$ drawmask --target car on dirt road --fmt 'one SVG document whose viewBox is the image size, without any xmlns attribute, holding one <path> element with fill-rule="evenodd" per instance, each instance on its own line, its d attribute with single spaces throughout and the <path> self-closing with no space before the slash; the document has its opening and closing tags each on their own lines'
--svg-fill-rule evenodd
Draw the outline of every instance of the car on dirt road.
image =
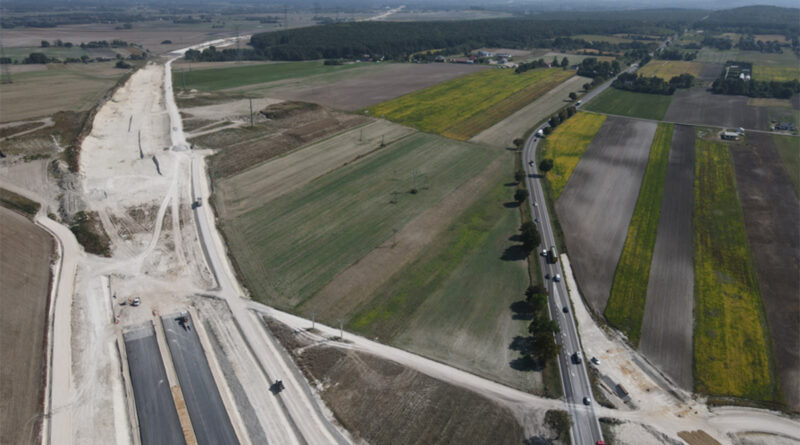
<svg viewBox="0 0 800 445">
<path fill-rule="evenodd" d="M 591 359 L 591 362 L 596 365 L 598 365 L 600 364 L 600 360 L 596 357 L 593 356 Z"/>
<path fill-rule="evenodd" d="M 591 405 L 591 399 L 588 397 L 584 397 L 583 400 L 584 405 Z"/>
</svg>

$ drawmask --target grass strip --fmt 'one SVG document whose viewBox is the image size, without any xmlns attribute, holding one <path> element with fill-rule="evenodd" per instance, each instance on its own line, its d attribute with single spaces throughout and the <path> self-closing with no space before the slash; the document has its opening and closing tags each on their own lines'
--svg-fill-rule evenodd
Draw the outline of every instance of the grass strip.
<svg viewBox="0 0 800 445">
<path fill-rule="evenodd" d="M 735 178 L 731 156 L 726 144 L 698 139 L 696 145 L 695 196 L 694 206 L 695 250 L 695 294 L 694 371 L 696 391 L 712 395 L 741 397 L 756 400 L 773 400 L 776 388 L 770 363 L 767 331 L 757 279 L 747 241 L 743 220 L 743 212 L 737 196 Z"/>
<path fill-rule="evenodd" d="M 32 218 L 40 209 L 40 204 L 25 197 L 3 188 L 0 188 L 0 206 L 16 211 Z"/>
<path fill-rule="evenodd" d="M 557 200 L 564 189 L 570 177 L 595 135 L 599 131 L 606 119 L 606 115 L 587 113 L 578 113 L 556 128 L 543 142 L 540 159 L 549 158 L 554 160 L 554 168 L 545 174 L 552 190 L 553 201 Z"/>
<path fill-rule="evenodd" d="M 638 345 L 640 338 L 652 256 L 656 240 L 661 204 L 671 145 L 674 125 L 660 123 L 651 146 L 649 160 L 621 256 L 616 271 L 608 304 L 605 310 L 605 316 L 612 325 L 625 333 L 634 345 Z"/>
<path fill-rule="evenodd" d="M 603 92 L 586 105 L 585 109 L 589 111 L 654 120 L 662 120 L 664 117 L 671 102 L 673 96 L 665 95 L 641 93 L 620 90 L 613 88 L 609 88 Z"/>
<path fill-rule="evenodd" d="M 784 166 L 792 181 L 797 194 L 800 198 L 800 138 L 791 136 L 778 135 L 774 135 L 777 150 L 783 162 Z"/>
</svg>

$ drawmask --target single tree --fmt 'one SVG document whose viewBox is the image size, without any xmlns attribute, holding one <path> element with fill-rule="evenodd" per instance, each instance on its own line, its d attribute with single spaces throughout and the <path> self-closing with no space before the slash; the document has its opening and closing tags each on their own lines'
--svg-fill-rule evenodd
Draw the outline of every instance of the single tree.
<svg viewBox="0 0 800 445">
<path fill-rule="evenodd" d="M 569 95 L 570 100 L 574 101 L 575 100 L 577 99 L 577 94 L 574 92 L 570 92 Z"/>
<path fill-rule="evenodd" d="M 564 57 L 561 62 L 561 66 L 562 68 L 566 68 L 569 66 L 569 62 L 567 57 Z"/>
<path fill-rule="evenodd" d="M 548 135 L 552 133 L 552 127 L 548 126 L 543 128 L 543 133 L 546 135 Z"/>
<path fill-rule="evenodd" d="M 561 349 L 560 345 L 556 344 L 553 334 L 549 332 L 541 332 L 534 335 L 532 340 L 533 356 L 540 362 L 544 363 L 556 357 Z"/>
<path fill-rule="evenodd" d="M 516 171 L 514 177 L 517 182 L 521 182 L 525 177 L 525 174 L 523 170 L 520 169 Z"/>
<path fill-rule="evenodd" d="M 553 159 L 549 158 L 545 158 L 540 162 L 539 169 L 545 173 L 549 171 L 554 167 L 554 163 Z"/>
<path fill-rule="evenodd" d="M 584 91 L 587 91 L 591 89 L 591 83 L 584 83 L 582 87 Z"/>
<path fill-rule="evenodd" d="M 527 190 L 523 189 L 517 189 L 514 195 L 514 199 L 519 203 L 520 203 L 524 202 L 527 198 L 529 194 Z"/>
<path fill-rule="evenodd" d="M 41 42 L 41 46 L 42 48 L 46 48 L 50 46 L 50 43 L 46 40 L 42 40 Z"/>
<path fill-rule="evenodd" d="M 513 140 L 513 144 L 515 145 L 517 149 L 520 149 L 523 145 L 525 141 L 521 138 L 517 138 Z"/>
<path fill-rule="evenodd" d="M 534 223 L 530 221 L 526 221 L 520 228 L 520 237 L 523 244 L 523 248 L 530 253 L 537 246 L 541 244 L 541 239 L 537 229 Z"/>
<path fill-rule="evenodd" d="M 555 67 L 559 66 L 559 63 L 557 57 L 554 56 L 553 61 L 551 63 L 551 67 Z"/>
</svg>

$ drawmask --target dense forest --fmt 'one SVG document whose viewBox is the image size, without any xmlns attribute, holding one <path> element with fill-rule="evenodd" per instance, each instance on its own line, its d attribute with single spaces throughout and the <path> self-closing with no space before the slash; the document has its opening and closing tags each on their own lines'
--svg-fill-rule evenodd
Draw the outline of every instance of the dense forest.
<svg viewBox="0 0 800 445">
<path fill-rule="evenodd" d="M 388 59 L 403 60 L 413 53 L 435 49 L 443 49 L 455 52 L 462 52 L 481 47 L 525 48 L 536 47 L 545 47 L 569 49 L 579 47 L 590 48 L 594 46 L 611 49 L 611 44 L 580 41 L 564 37 L 581 34 L 602 34 L 621 33 L 634 34 L 659 29 L 663 32 L 672 32 L 681 28 L 681 24 L 651 22 L 610 20 L 578 21 L 547 21 L 528 19 L 493 19 L 489 20 L 432 22 L 370 22 L 342 23 L 258 34 L 252 36 L 251 43 L 256 53 L 265 59 L 280 60 L 299 60 L 329 58 L 358 58 L 365 54 L 382 56 Z M 646 42 L 634 42 L 615 47 L 615 50 L 640 49 L 646 47 Z"/>
<path fill-rule="evenodd" d="M 749 34 L 783 34 L 789 37 L 800 34 L 800 9 L 794 8 L 786 8 L 762 5 L 750 6 L 712 12 L 704 21 L 697 23 L 697 27 L 710 31 L 718 31 L 723 32 L 728 31 Z"/>
</svg>

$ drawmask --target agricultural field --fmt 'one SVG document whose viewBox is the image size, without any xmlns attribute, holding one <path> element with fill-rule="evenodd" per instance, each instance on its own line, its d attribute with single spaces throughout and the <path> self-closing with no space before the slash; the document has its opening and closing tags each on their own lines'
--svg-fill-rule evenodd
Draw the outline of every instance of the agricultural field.
<svg viewBox="0 0 800 445">
<path fill-rule="evenodd" d="M 695 127 L 677 125 L 673 134 L 657 231 L 648 280 L 639 348 L 645 355 L 676 383 L 686 390 L 692 390 L 694 381 L 692 372 L 694 285 L 694 256 L 692 219 L 694 188 Z"/>
<path fill-rule="evenodd" d="M 549 158 L 554 160 L 554 168 L 545 174 L 553 193 L 553 198 L 558 199 L 586 150 L 606 120 L 606 116 L 592 113 L 578 113 L 559 126 L 556 130 L 543 141 L 543 147 L 540 153 L 540 159 Z"/>
<path fill-rule="evenodd" d="M 367 123 L 371 120 L 364 116 L 342 113 L 327 109 L 316 104 L 283 102 L 262 99 L 253 101 L 256 111 L 262 104 L 267 104 L 256 117 L 257 122 L 253 127 L 249 126 L 249 109 L 247 100 L 234 101 L 216 105 L 182 108 L 185 123 L 198 118 L 204 126 L 195 132 L 196 136 L 189 134 L 189 140 L 197 146 L 219 150 L 208 159 L 213 179 L 226 178 L 253 167 L 264 161 L 280 156 L 303 145 L 328 138 L 336 134 Z M 272 117 L 266 119 L 265 113 Z M 210 126 L 214 121 L 217 126 Z"/>
<path fill-rule="evenodd" d="M 797 196 L 800 196 L 800 138 L 789 136 L 775 135 L 775 145 L 783 163 L 784 167 L 792 182 Z"/>
<path fill-rule="evenodd" d="M 173 74 L 173 84 L 181 89 L 205 91 L 214 91 L 239 87 L 248 85 L 266 83 L 291 78 L 300 78 L 322 74 L 328 74 L 360 68 L 364 65 L 354 63 L 339 65 L 324 65 L 323 61 L 304 61 L 300 62 L 274 62 L 258 64 L 249 64 L 241 66 L 227 66 L 219 68 L 194 69 L 187 71 L 177 67 Z"/>
<path fill-rule="evenodd" d="M 344 166 L 297 189 L 230 219 L 221 214 L 223 229 L 240 270 L 255 298 L 285 309 L 291 309 L 312 296 L 339 273 L 391 238 L 394 229 L 399 229 L 415 217 L 436 204 L 477 173 L 501 153 L 483 146 L 461 143 L 430 135 L 415 134 L 390 144 L 370 155 Z"/>
<path fill-rule="evenodd" d="M 657 123 L 616 117 L 608 117 L 589 145 L 555 204 L 556 211 L 563 230 L 573 269 L 584 297 L 596 313 L 600 314 L 604 312 L 610 293 L 615 272 L 626 238 L 649 157 L 649 152 L 657 127 Z"/>
<path fill-rule="evenodd" d="M 435 444 L 468 443 L 518 444 L 524 442 L 523 429 L 509 409 L 473 392 L 431 377 L 388 360 L 365 353 L 328 346 L 309 347 L 311 341 L 294 334 L 291 329 L 273 320 L 266 320 L 270 330 L 289 352 L 310 382 L 321 387 L 320 396 L 342 425 L 359 440 L 371 443 L 416 443 Z M 543 419 L 536 419 L 537 424 L 544 425 Z"/>
<path fill-rule="evenodd" d="M 572 76 L 575 72 L 558 69 L 535 69 L 522 74 L 515 74 L 513 70 L 492 69 L 457 78 L 371 107 L 366 110 L 372 116 L 379 116 L 429 132 L 437 133 L 458 140 L 465 140 L 490 127 L 529 103 Z"/>
<path fill-rule="evenodd" d="M 216 202 L 219 212 L 227 219 L 232 219 L 254 208 L 259 207 L 280 196 L 305 185 L 313 180 L 379 149 L 381 142 L 391 144 L 415 131 L 386 121 L 373 121 L 359 128 L 344 132 L 294 151 L 271 161 L 252 166 L 238 174 L 231 175 L 217 182 L 216 187 Z"/>
<path fill-rule="evenodd" d="M 529 391 L 541 391 L 541 374 L 513 368 L 512 362 L 520 356 L 512 347 L 512 340 L 527 335 L 527 320 L 516 318 L 510 306 L 521 299 L 529 282 L 525 255 L 518 243 L 508 239 L 518 231 L 520 216 L 517 207 L 502 205 L 510 200 L 514 189 L 504 185 L 503 177 L 498 177 L 490 188 L 459 216 L 444 233 L 425 248 L 412 262 L 396 273 L 376 291 L 372 299 L 355 313 L 347 325 L 354 331 L 478 374 Z"/>
<path fill-rule="evenodd" d="M 318 103 L 336 109 L 353 111 L 372 106 L 457 77 L 489 69 L 487 65 L 477 65 L 442 63 L 421 64 L 403 63 L 383 63 L 368 65 L 362 64 L 362 68 L 299 79 L 289 79 L 265 85 L 261 88 L 249 88 L 248 92 L 289 100 L 297 100 Z"/>
<path fill-rule="evenodd" d="M 776 387 L 771 366 L 769 342 L 757 276 L 755 271 L 743 220 L 742 208 L 736 193 L 736 181 L 731 156 L 726 143 L 705 141 L 698 136 L 696 143 L 696 161 L 694 203 L 695 255 L 695 304 L 694 365 L 695 388 L 698 392 L 720 396 L 730 396 L 769 401 L 774 400 Z"/>
<path fill-rule="evenodd" d="M 655 244 L 666 175 L 674 126 L 670 124 L 659 124 L 650 149 L 649 159 L 630 224 L 624 246 L 617 266 L 605 315 L 611 324 L 622 331 L 635 346 L 639 344 L 652 257 Z"/>
<path fill-rule="evenodd" d="M 748 62 L 754 64 L 754 67 L 759 66 L 792 67 L 796 68 L 800 60 L 790 51 L 785 51 L 782 53 L 762 53 L 758 51 L 742 51 L 738 49 L 732 49 L 723 51 L 705 47 L 699 51 L 696 62 L 723 63 L 730 61 Z"/>
<path fill-rule="evenodd" d="M 652 60 L 636 72 L 642 76 L 647 77 L 655 76 L 668 81 L 673 77 L 686 73 L 690 74 L 695 77 L 700 77 L 703 67 L 702 63 L 687 61 L 678 61 Z"/>
<path fill-rule="evenodd" d="M 9 122 L 51 115 L 59 111 L 84 111 L 93 107 L 117 81 L 131 71 L 114 68 L 113 62 L 85 64 L 50 64 L 47 70 L 26 72 L 12 75 L 13 84 L 0 84 L 0 122 Z"/>
<path fill-rule="evenodd" d="M 800 255 L 800 233 L 797 229 L 800 216 L 800 206 L 792 183 L 779 153 L 778 138 L 787 138 L 763 133 L 752 133 L 747 135 L 746 140 L 730 146 L 734 164 L 739 197 L 744 215 L 744 226 L 758 276 L 758 281 L 775 359 L 776 371 L 785 400 L 792 409 L 800 409 L 800 375 L 796 372 L 800 367 L 800 338 L 795 334 L 800 331 L 800 302 L 797 297 L 797 292 L 800 287 L 800 271 L 797 266 Z M 795 161 L 798 156 L 795 144 Z"/>
<path fill-rule="evenodd" d="M 756 107 L 748 105 L 749 99 L 744 96 L 713 95 L 700 85 L 686 90 L 677 90 L 663 118 L 668 121 L 696 125 L 702 125 L 729 128 L 743 127 L 747 129 L 769 130 L 770 122 L 770 114 L 784 114 L 787 110 L 780 108 L 772 108 Z"/>
<path fill-rule="evenodd" d="M 42 402 L 44 395 L 45 351 L 45 336 L 47 321 L 50 278 L 50 260 L 54 250 L 54 243 L 49 234 L 35 225 L 23 215 L 0 205 L 0 268 L 3 272 L 0 276 L 0 305 L 3 309 L 0 313 L 0 348 L 4 353 L 0 368 L 0 443 L 40 443 Z"/>
<path fill-rule="evenodd" d="M 783 81 L 800 80 L 800 67 L 796 66 L 792 67 L 780 66 L 753 65 L 753 79 L 764 81 Z"/>
<path fill-rule="evenodd" d="M 45 48 L 40 47 L 14 47 L 10 48 L 6 47 L 3 49 L 5 56 L 19 63 L 22 63 L 24 59 L 28 57 L 30 53 L 42 53 L 51 58 L 57 58 L 63 60 L 67 58 L 79 58 L 84 55 L 90 56 L 88 52 L 78 46 L 74 46 L 70 48 L 53 46 Z"/>
<path fill-rule="evenodd" d="M 620 90 L 613 88 L 608 88 L 585 106 L 585 110 L 601 113 L 624 116 L 635 117 L 646 119 L 659 120 L 663 119 L 674 96 L 664 95 L 640 93 Z"/>
<path fill-rule="evenodd" d="M 471 141 L 484 143 L 502 148 L 511 147 L 514 139 L 521 137 L 537 123 L 546 119 L 571 103 L 569 96 L 570 92 L 578 92 L 582 90 L 582 85 L 591 81 L 591 79 L 579 76 L 574 76 L 549 91 L 542 96 L 491 127 L 474 136 Z"/>
</svg>

